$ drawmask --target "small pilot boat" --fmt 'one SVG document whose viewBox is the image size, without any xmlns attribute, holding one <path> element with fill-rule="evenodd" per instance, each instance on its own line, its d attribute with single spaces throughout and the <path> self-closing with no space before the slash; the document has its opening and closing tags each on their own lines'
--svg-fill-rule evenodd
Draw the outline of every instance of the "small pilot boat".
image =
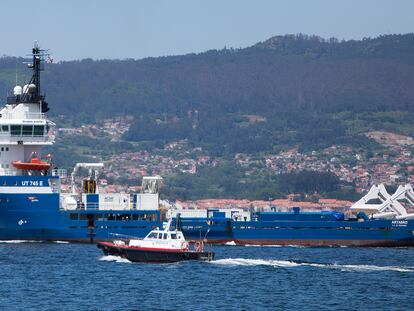
<svg viewBox="0 0 414 311">
<path fill-rule="evenodd" d="M 192 244 L 188 243 L 185 239 L 182 232 L 177 230 L 170 230 L 171 219 L 164 230 L 153 230 L 143 239 L 133 238 L 116 240 L 109 242 L 99 242 L 97 246 L 102 250 L 105 255 L 111 255 L 123 257 L 133 262 L 175 262 L 187 260 L 203 260 L 210 261 L 214 259 L 214 252 L 208 251 L 204 251 L 204 241 L 197 241 Z"/>
</svg>

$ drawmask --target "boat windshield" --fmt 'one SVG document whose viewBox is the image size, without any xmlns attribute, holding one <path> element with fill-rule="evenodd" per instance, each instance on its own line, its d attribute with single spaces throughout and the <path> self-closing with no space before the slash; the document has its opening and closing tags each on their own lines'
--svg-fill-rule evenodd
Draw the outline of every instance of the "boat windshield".
<svg viewBox="0 0 414 311">
<path fill-rule="evenodd" d="M 152 239 L 156 239 L 157 237 L 157 233 L 156 232 L 152 232 L 146 237 Z"/>
</svg>

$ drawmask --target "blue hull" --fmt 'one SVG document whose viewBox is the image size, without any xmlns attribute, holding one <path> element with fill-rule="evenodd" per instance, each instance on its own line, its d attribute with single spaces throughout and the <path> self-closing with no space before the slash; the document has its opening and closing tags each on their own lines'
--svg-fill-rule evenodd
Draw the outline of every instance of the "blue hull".
<svg viewBox="0 0 414 311">
<path fill-rule="evenodd" d="M 224 244 L 230 242 L 240 245 L 293 245 L 316 246 L 414 246 L 414 220 L 403 221 L 383 220 L 369 220 L 361 222 L 353 220 L 331 221 L 303 221 L 299 220 L 253 221 L 234 221 L 229 219 L 215 220 L 213 224 L 206 219 L 179 219 L 178 226 L 188 239 L 196 239 L 201 236 L 211 243 Z"/>
<path fill-rule="evenodd" d="M 162 227 L 163 223 L 160 218 L 160 211 L 131 210 L 104 210 L 88 209 L 64 210 L 59 208 L 59 193 L 51 193 L 41 194 L 33 192 L 21 193 L 9 193 L 0 193 L 0 240 L 57 240 L 68 241 L 91 242 L 110 239 L 114 234 L 127 235 L 138 237 L 144 237 L 153 229 Z M 25 176 L 24 180 L 44 181 L 45 186 L 51 177 L 33 177 Z M 16 180 L 23 180 L 24 177 L 2 177 L 3 180 L 7 180 L 8 184 L 12 183 Z"/>
<path fill-rule="evenodd" d="M 343 219 L 342 215 L 334 212 L 308 213 L 278 213 L 257 213 L 252 217 L 252 221 L 235 221 L 224 217 L 200 218 L 180 218 L 175 221 L 175 226 L 180 229 L 188 240 L 206 239 L 211 243 L 224 243 L 233 241 L 237 244 L 248 244 L 267 245 L 271 244 L 286 245 L 330 246 L 414 246 L 414 220 L 371 220 L 366 218 Z M 85 208 L 70 210 L 60 209 L 60 193 L 42 193 L 44 187 L 46 188 L 55 177 L 29 176 L 7 177 L 3 175 L 0 179 L 0 185 L 8 185 L 0 195 L 0 240 L 53 240 L 91 242 L 111 239 L 116 234 L 143 237 L 156 228 L 163 228 L 160 210 L 139 210 L 135 209 L 119 210 L 104 210 Z M 30 186 L 33 182 L 35 191 L 31 191 Z"/>
</svg>

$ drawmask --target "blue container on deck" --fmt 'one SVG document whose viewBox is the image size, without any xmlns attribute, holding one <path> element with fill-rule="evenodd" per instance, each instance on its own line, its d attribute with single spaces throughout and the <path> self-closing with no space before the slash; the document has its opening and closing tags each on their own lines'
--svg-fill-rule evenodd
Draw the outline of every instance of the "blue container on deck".
<svg viewBox="0 0 414 311">
<path fill-rule="evenodd" d="M 86 209 L 98 209 L 99 207 L 99 194 L 86 194 L 86 198 L 85 205 Z"/>
<path fill-rule="evenodd" d="M 215 211 L 213 213 L 213 218 L 225 218 L 225 212 L 221 212 Z"/>
<path fill-rule="evenodd" d="M 310 212 L 300 212 L 300 207 L 294 207 L 292 212 L 259 212 L 255 213 L 255 217 L 253 217 L 259 221 L 284 221 L 282 220 L 289 221 L 337 221 L 344 220 L 344 215 L 342 212 L 332 211 Z"/>
</svg>

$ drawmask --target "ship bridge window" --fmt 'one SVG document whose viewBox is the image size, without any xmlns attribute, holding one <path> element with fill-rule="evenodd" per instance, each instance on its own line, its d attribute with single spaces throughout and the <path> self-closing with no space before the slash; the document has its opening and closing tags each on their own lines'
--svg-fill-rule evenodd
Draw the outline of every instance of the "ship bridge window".
<svg viewBox="0 0 414 311">
<path fill-rule="evenodd" d="M 42 125 L 34 125 L 36 126 L 28 125 L 22 125 L 24 126 L 18 125 L 11 125 L 10 128 L 10 132 L 11 136 L 43 136 L 44 134 L 44 128 L 46 128 Z M 8 133 L 9 131 L 9 126 L 4 126 L 4 124 L 1 128 L 1 132 L 4 133 Z"/>
<path fill-rule="evenodd" d="M 11 125 L 10 128 L 11 136 L 21 136 L 22 126 L 18 125 Z"/>
<path fill-rule="evenodd" d="M 176 233 L 171 233 L 171 238 L 173 239 L 177 239 L 177 237 Z"/>
<path fill-rule="evenodd" d="M 44 134 L 44 126 L 35 125 L 34 127 L 33 134 L 35 136 L 43 136 Z"/>
<path fill-rule="evenodd" d="M 32 136 L 33 134 L 33 126 L 27 125 L 23 125 L 22 130 L 22 135 L 25 136 Z"/>
</svg>

